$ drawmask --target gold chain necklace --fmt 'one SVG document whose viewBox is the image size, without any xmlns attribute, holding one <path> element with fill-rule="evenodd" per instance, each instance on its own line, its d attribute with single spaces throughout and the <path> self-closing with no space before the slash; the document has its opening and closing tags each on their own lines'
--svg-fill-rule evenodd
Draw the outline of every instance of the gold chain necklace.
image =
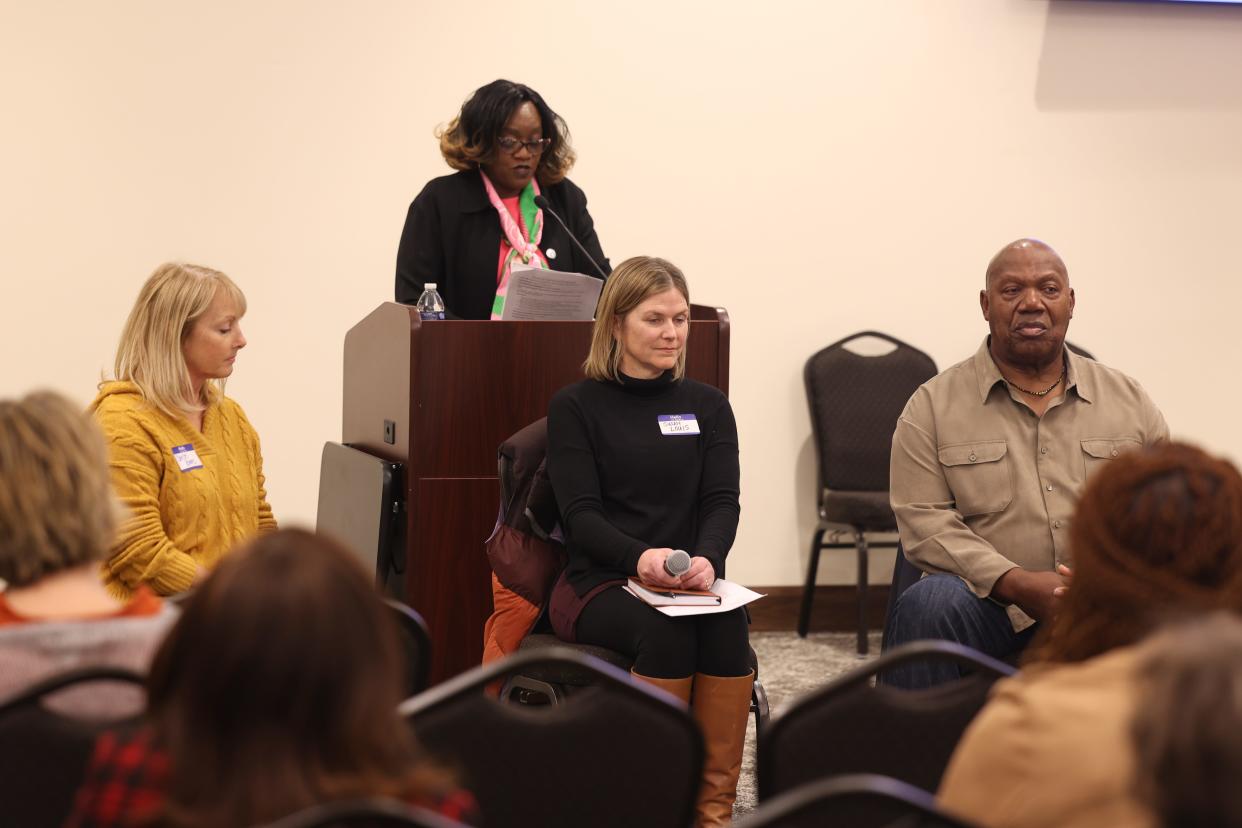
<svg viewBox="0 0 1242 828">
<path fill-rule="evenodd" d="M 1066 375 L 1066 369 L 1063 367 L 1061 374 L 1055 382 L 1047 388 L 1041 391 L 1035 391 L 1026 389 L 1003 377 L 1008 385 L 1025 394 L 1037 397 L 1044 397 L 1053 391 L 1064 379 Z"/>
</svg>

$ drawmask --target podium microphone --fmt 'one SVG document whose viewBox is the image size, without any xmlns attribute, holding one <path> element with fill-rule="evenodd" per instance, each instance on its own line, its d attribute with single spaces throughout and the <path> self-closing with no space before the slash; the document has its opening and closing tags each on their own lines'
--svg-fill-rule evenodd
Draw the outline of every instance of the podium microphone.
<svg viewBox="0 0 1242 828">
<path fill-rule="evenodd" d="M 537 206 L 552 216 L 565 231 L 573 243 L 592 265 L 603 280 L 607 280 L 608 276 L 580 242 L 564 221 L 552 208 L 546 197 L 541 194 L 535 196 L 534 201 Z"/>
<path fill-rule="evenodd" d="M 691 559 L 687 552 L 683 550 L 673 550 L 665 559 L 663 566 L 666 573 L 675 578 L 679 577 L 688 571 L 691 567 Z"/>
</svg>

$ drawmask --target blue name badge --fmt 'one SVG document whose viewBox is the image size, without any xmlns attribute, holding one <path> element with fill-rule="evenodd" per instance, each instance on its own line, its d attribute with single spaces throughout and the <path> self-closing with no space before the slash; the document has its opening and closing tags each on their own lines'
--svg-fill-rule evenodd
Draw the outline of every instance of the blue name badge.
<svg viewBox="0 0 1242 828">
<path fill-rule="evenodd" d="M 696 416 L 690 413 L 685 414 L 658 415 L 658 421 L 661 432 L 664 436 L 693 435 L 699 435 L 700 431 Z"/>
<path fill-rule="evenodd" d="M 172 447 L 172 454 L 179 467 L 182 472 L 203 468 L 203 465 L 192 444 L 185 444 Z"/>
</svg>

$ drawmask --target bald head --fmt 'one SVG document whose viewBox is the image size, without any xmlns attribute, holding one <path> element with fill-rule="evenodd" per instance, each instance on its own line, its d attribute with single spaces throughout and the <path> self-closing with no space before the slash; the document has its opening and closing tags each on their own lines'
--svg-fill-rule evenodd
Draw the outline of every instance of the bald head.
<svg viewBox="0 0 1242 828">
<path fill-rule="evenodd" d="M 1027 260 L 1034 255 L 1043 258 L 1063 275 L 1068 286 L 1069 279 L 1067 270 L 1061 257 L 1048 244 L 1036 239 L 1024 238 L 1012 242 L 1001 248 L 989 262 L 985 275 L 985 289 L 989 287 L 995 275 L 1014 263 Z"/>
<path fill-rule="evenodd" d="M 984 318 L 989 324 L 991 353 L 998 366 L 1008 370 L 1039 374 L 1060 369 L 1064 340 L 1075 305 L 1075 298 L 1064 263 L 1051 247 L 1035 239 L 1020 239 L 1005 246 L 992 258 L 987 270 L 985 288 L 980 291 L 980 303 Z"/>
</svg>

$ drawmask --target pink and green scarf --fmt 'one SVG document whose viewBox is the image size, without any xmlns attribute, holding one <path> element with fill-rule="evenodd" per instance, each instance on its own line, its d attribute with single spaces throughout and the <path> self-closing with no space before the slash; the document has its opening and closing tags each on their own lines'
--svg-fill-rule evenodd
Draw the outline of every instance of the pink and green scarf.
<svg viewBox="0 0 1242 828">
<path fill-rule="evenodd" d="M 542 236 L 543 222 L 542 210 L 535 204 L 534 198 L 541 193 L 537 181 L 533 178 L 519 195 L 519 224 L 506 208 L 486 174 L 480 168 L 480 173 L 490 202 L 498 213 L 504 235 L 510 248 L 504 260 L 490 318 L 496 320 L 502 317 L 512 265 L 517 260 L 529 265 L 546 269 L 548 265 L 538 246 Z"/>
</svg>

